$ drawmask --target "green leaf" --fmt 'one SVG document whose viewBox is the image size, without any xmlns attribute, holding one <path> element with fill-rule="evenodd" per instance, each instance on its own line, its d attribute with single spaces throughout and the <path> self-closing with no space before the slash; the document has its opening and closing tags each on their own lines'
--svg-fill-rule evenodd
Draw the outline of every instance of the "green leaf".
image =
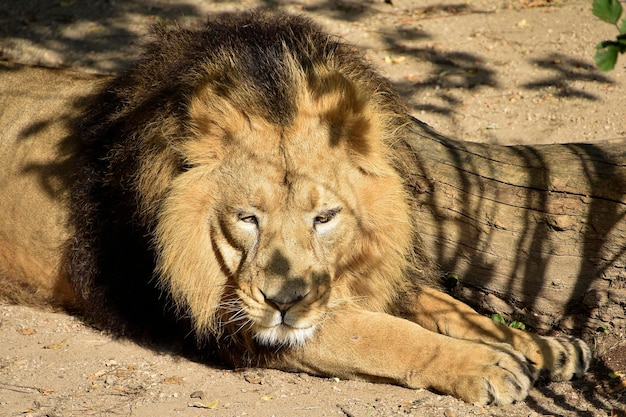
<svg viewBox="0 0 626 417">
<path fill-rule="evenodd" d="M 524 323 L 519 321 L 514 321 L 509 324 L 509 327 L 521 330 L 525 330 L 526 328 Z"/>
<path fill-rule="evenodd" d="M 593 4 L 592 9 L 593 14 L 602 20 L 609 23 L 616 25 L 622 13 L 622 6 L 618 0 L 594 0 Z"/>
<path fill-rule="evenodd" d="M 457 274 L 450 272 L 449 272 L 445 274 L 445 280 L 444 284 L 447 290 L 452 291 L 456 290 L 462 286 L 460 278 Z"/>
<path fill-rule="evenodd" d="M 597 66 L 603 71 L 609 71 L 614 69 L 617 59 L 618 54 L 620 49 L 618 45 L 605 42 L 602 42 L 596 46 L 597 51 L 594 57 Z"/>
<path fill-rule="evenodd" d="M 620 35 L 621 34 L 625 34 L 626 32 L 626 19 L 622 19 L 621 24 L 619 28 Z"/>
<path fill-rule="evenodd" d="M 492 314 L 491 318 L 496 322 L 506 325 L 504 318 L 499 314 L 495 313 L 497 314 Z"/>
</svg>

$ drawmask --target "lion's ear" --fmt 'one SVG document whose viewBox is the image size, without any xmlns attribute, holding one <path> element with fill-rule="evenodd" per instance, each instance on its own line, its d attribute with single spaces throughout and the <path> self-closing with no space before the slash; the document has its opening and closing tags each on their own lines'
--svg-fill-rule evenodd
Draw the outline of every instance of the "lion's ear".
<svg viewBox="0 0 626 417">
<path fill-rule="evenodd" d="M 374 98 L 338 71 L 321 76 L 310 77 L 308 81 L 310 96 L 308 105 L 312 106 L 323 122 L 329 126 L 329 142 L 330 148 L 340 146 L 345 148 L 351 160 L 364 172 L 376 175 L 384 175 L 392 171 L 386 157 L 387 147 L 384 142 L 387 128 L 386 122 L 375 107 Z"/>
</svg>

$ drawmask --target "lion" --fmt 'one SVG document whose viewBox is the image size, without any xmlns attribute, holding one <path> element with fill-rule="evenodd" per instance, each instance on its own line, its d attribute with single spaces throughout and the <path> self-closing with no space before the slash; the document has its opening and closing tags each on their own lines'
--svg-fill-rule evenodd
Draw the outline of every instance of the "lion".
<svg viewBox="0 0 626 417">
<path fill-rule="evenodd" d="M 355 48 L 330 35 L 302 16 L 250 12 L 223 16 L 197 29 L 157 27 L 141 58 L 122 75 L 113 79 L 4 65 L 1 126 L 0 273 L 5 300 L 59 306 L 81 315 L 85 321 L 120 336 L 172 339 L 234 367 L 256 366 L 429 389 L 474 403 L 501 405 L 523 400 L 540 372 L 555 381 L 582 376 L 592 357 L 588 346 L 579 339 L 545 337 L 503 326 L 448 295 L 436 286 L 440 275 L 421 242 L 412 192 L 404 181 L 415 167 L 409 132 L 414 121 L 388 81 L 381 77 Z M 58 98 L 54 105 L 42 99 L 51 95 Z"/>
</svg>

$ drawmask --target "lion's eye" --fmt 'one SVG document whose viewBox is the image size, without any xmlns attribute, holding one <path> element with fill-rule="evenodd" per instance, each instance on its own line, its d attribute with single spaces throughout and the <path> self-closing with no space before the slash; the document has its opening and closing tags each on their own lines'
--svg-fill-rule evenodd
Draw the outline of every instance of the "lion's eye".
<svg viewBox="0 0 626 417">
<path fill-rule="evenodd" d="M 258 219 L 255 215 L 247 213 L 238 213 L 238 220 L 243 222 L 245 223 L 257 225 L 258 223 Z"/>
<path fill-rule="evenodd" d="M 319 213 L 314 219 L 314 225 L 323 224 L 330 222 L 341 210 L 340 208 L 336 208 L 334 209 L 326 210 Z"/>
</svg>

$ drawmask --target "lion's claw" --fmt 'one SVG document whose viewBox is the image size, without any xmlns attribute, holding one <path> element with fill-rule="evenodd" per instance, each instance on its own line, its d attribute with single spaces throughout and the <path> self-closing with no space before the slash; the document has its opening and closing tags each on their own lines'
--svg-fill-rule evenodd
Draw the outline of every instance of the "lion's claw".
<svg viewBox="0 0 626 417">
<path fill-rule="evenodd" d="M 451 389 L 444 390 L 468 402 L 483 405 L 504 405 L 523 400 L 527 395 L 533 383 L 533 372 L 524 356 L 507 345 L 498 345 L 476 344 L 471 359 L 458 369 L 451 382 Z"/>
<path fill-rule="evenodd" d="M 472 402 L 481 404 L 500 405 L 504 405 L 523 400 L 527 396 L 532 384 L 532 377 L 531 372 L 524 358 L 516 353 L 508 352 L 499 352 L 498 355 L 502 357 L 493 365 L 485 367 L 482 377 L 484 384 L 483 392 L 479 394 L 478 400 Z"/>
</svg>

